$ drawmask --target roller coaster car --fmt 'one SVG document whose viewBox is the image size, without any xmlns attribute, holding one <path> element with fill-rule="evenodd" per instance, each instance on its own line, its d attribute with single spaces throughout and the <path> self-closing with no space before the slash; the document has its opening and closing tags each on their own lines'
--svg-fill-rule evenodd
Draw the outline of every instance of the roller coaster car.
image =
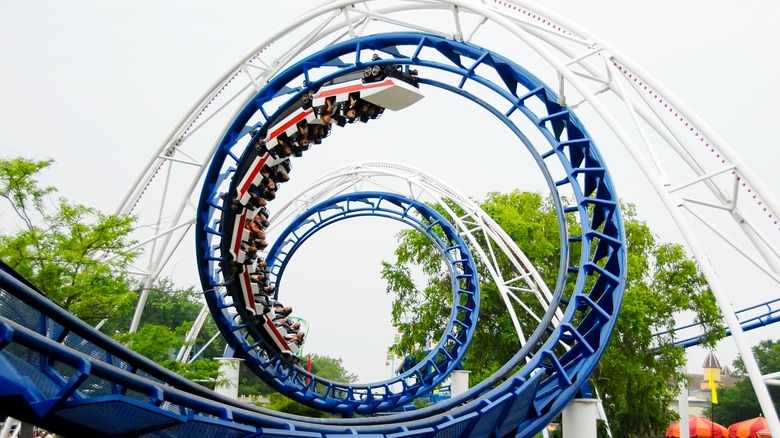
<svg viewBox="0 0 780 438">
<path fill-rule="evenodd" d="M 315 90 L 307 90 L 301 97 L 298 104 L 294 104 L 282 113 L 278 121 L 267 130 L 266 135 L 261 144 L 277 159 L 279 153 L 275 150 L 283 136 L 294 137 L 300 124 L 330 124 L 332 120 L 342 127 L 347 122 L 364 121 L 378 118 L 386 108 L 397 111 L 412 105 L 423 97 L 419 90 L 416 70 L 404 70 L 397 66 L 386 65 L 368 67 L 361 73 L 345 75 Z M 349 117 L 345 114 L 352 105 L 344 109 L 343 102 L 349 102 L 350 96 L 355 96 L 377 108 Z"/>
<path fill-rule="evenodd" d="M 238 213 L 245 207 L 252 209 L 258 207 L 250 203 L 256 194 L 252 190 L 260 185 L 263 177 L 260 172 L 264 166 L 274 166 L 280 163 L 289 169 L 288 157 L 278 153 L 274 156 L 266 155 L 265 143 L 261 140 L 254 144 L 262 145 L 262 154 L 258 149 L 258 153 L 247 167 L 247 171 L 243 173 L 236 188 L 236 191 L 229 206 L 232 211 Z M 289 138 L 285 135 L 282 140 L 286 142 Z"/>
<path fill-rule="evenodd" d="M 296 362 L 297 358 L 295 355 L 298 350 L 298 346 L 293 343 L 288 343 L 285 337 L 288 333 L 284 328 L 274 325 L 273 320 L 276 316 L 271 309 L 268 313 L 252 316 L 252 323 L 261 335 L 268 343 L 273 348 L 281 354 L 285 359 Z"/>
<path fill-rule="evenodd" d="M 423 95 L 418 88 L 412 85 L 401 78 L 390 76 L 385 76 L 380 79 L 376 79 L 372 82 L 366 82 L 363 78 L 322 87 L 312 100 L 315 108 L 326 104 L 326 99 L 334 97 L 336 105 L 349 101 L 350 94 L 358 93 L 359 98 L 384 109 L 389 109 L 393 111 L 400 111 L 422 99 Z"/>
<path fill-rule="evenodd" d="M 416 88 L 419 88 L 418 79 L 418 72 L 414 69 L 404 69 L 399 65 L 384 65 L 382 66 L 378 66 L 366 67 L 363 72 L 363 79 L 365 83 L 370 83 L 377 82 L 389 77 L 400 79 Z"/>
<path fill-rule="evenodd" d="M 258 130 L 250 131 L 252 137 L 250 144 L 256 153 L 243 169 L 238 183 L 232 196 L 224 201 L 228 209 L 233 215 L 233 220 L 225 224 L 229 229 L 224 249 L 227 266 L 236 282 L 238 296 L 259 332 L 272 346 L 285 355 L 294 354 L 298 347 L 286 343 L 284 329 L 275 326 L 272 319 L 255 301 L 255 296 L 260 296 L 259 286 L 251 281 L 249 274 L 249 266 L 254 264 L 253 259 L 256 255 L 248 253 L 243 243 L 249 240 L 248 232 L 244 227 L 245 219 L 255 217 L 260 206 L 258 189 L 263 177 L 260 171 L 264 166 L 285 165 L 289 172 L 289 157 L 302 155 L 313 143 L 317 144 L 330 135 L 331 123 L 335 122 L 341 126 L 348 122 L 363 121 L 379 118 L 385 109 L 399 110 L 411 105 L 423 97 L 417 86 L 416 71 L 403 71 L 399 66 L 373 66 L 367 71 L 359 71 L 340 77 L 318 89 L 306 90 L 298 102 L 287 107 L 265 133 L 265 139 Z"/>
<path fill-rule="evenodd" d="M 274 320 L 277 316 L 273 309 L 262 303 L 256 302 L 254 296 L 261 296 L 260 286 L 251 280 L 249 270 L 246 266 L 234 266 L 235 277 L 243 293 L 241 299 L 252 324 L 257 330 L 262 337 L 272 348 L 280 353 L 288 360 L 295 361 L 298 347 L 295 343 L 288 343 L 285 337 L 288 334 L 285 328 L 275 325 Z"/>
</svg>

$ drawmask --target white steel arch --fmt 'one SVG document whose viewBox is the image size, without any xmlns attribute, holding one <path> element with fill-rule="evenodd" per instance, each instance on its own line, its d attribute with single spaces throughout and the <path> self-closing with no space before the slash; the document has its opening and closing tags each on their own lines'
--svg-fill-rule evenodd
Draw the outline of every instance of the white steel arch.
<svg viewBox="0 0 780 438">
<path fill-rule="evenodd" d="M 434 203 L 444 210 L 445 215 L 458 231 L 470 243 L 478 258 L 484 263 L 506 306 L 521 345 L 526 343 L 525 331 L 521 325 L 517 314 L 520 309 L 537 323 L 541 322 L 541 313 L 552 306 L 556 307 L 553 324 L 557 325 L 563 315 L 547 285 L 523 252 L 499 225 L 472 200 L 455 189 L 426 172 L 400 163 L 388 162 L 361 162 L 338 168 L 314 181 L 295 195 L 275 213 L 271 217 L 267 231 L 272 235 L 277 232 L 314 205 L 344 193 L 377 190 L 397 193 L 418 201 Z M 533 295 L 541 306 L 535 310 L 531 309 L 520 297 L 525 294 Z M 498 251 L 505 254 L 512 266 L 511 270 L 502 267 L 497 258 Z M 457 213 L 447 201 L 461 210 Z M 483 244 L 479 237 L 485 238 Z"/>
<path fill-rule="evenodd" d="M 198 101 L 172 130 L 122 203 L 118 214 L 137 212 L 141 204 L 156 211 L 156 226 L 148 230 L 147 267 L 137 269 L 145 274 L 147 288 L 164 267 L 192 222 L 188 207 L 221 132 L 231 115 L 269 78 L 304 55 L 341 39 L 388 30 L 409 29 L 443 35 L 494 49 L 498 46 L 511 47 L 498 51 L 512 59 L 514 50 L 533 55 L 533 61 L 547 67 L 533 73 L 549 84 L 558 84 L 561 102 L 578 112 L 594 114 L 611 136 L 606 142 L 616 145 L 644 175 L 697 260 L 725 316 L 773 433 L 780 436 L 780 426 L 761 375 L 729 302 L 733 287 L 724 281 L 731 259 L 738 258 L 756 269 L 774 291 L 780 283 L 780 256 L 777 219 L 780 208 L 776 199 L 724 140 L 671 92 L 622 53 L 564 18 L 529 1 L 411 0 L 407 1 L 377 0 L 353 1 L 339 0 L 316 5 L 264 39 L 250 54 L 230 68 Z M 714 249 L 709 239 L 713 236 L 730 250 Z M 166 174 L 162 184 L 153 183 L 162 171 Z M 137 326 L 144 295 L 133 323 Z"/>
</svg>

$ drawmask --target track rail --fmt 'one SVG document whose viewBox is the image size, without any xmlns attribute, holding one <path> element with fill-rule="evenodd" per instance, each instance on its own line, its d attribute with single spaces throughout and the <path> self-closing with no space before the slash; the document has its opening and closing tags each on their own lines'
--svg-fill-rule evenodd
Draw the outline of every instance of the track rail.
<svg viewBox="0 0 780 438">
<path fill-rule="evenodd" d="M 197 231 L 201 278 L 212 313 L 229 344 L 248 362 L 261 364 L 268 360 L 267 348 L 259 356 L 253 356 L 256 345 L 244 322 L 248 320 L 239 297 L 243 294 L 227 267 L 232 259 L 221 242 L 235 235 L 220 231 L 220 224 L 235 224 L 234 215 L 243 214 L 247 207 L 236 209 L 229 204 L 235 184 L 230 181 L 243 181 L 245 174 L 255 171 L 262 161 L 256 158 L 264 152 L 253 146 L 254 139 L 259 136 L 304 95 L 337 76 L 384 64 L 410 65 L 419 70 L 419 86 L 436 87 L 470 99 L 506 124 L 517 137 L 517 145 L 526 147 L 547 182 L 558 209 L 562 253 L 559 280 L 554 292 L 564 311 L 562 320 L 556 328 L 551 322 L 557 308 L 550 309 L 524 348 L 491 378 L 451 402 L 438 405 L 431 411 L 408 412 L 391 417 L 388 422 L 420 419 L 433 413 L 443 414 L 457 404 L 463 404 L 457 411 L 474 412 L 485 397 L 502 399 L 516 393 L 519 387 L 512 383 L 529 381 L 540 372 L 545 374 L 535 394 L 534 410 L 518 429 L 520 435 L 530 435 L 542 428 L 577 394 L 603 351 L 617 315 L 624 285 L 625 253 L 617 198 L 603 160 L 575 115 L 560 104 L 554 92 L 514 62 L 480 47 L 428 34 L 401 32 L 353 39 L 324 49 L 281 72 L 253 97 L 227 130 L 211 165 L 201 197 Z M 531 144 L 515 122 L 516 117 L 529 119 L 543 136 L 546 144 Z M 494 93 L 491 104 L 466 90 L 471 83 L 477 83 Z M 455 81 L 443 82 L 437 79 L 436 70 L 455 76 Z M 498 77 L 496 82 L 477 72 L 483 69 L 494 69 Z M 579 224 L 580 234 L 569 235 L 568 222 Z M 301 399 L 302 403 L 317 405 L 317 401 Z M 564 200 L 562 193 L 572 196 L 572 200 Z M 579 261 L 570 260 L 575 250 Z M 327 141 L 337 141 L 334 133 Z M 381 53 L 380 61 L 372 56 Z"/>
</svg>

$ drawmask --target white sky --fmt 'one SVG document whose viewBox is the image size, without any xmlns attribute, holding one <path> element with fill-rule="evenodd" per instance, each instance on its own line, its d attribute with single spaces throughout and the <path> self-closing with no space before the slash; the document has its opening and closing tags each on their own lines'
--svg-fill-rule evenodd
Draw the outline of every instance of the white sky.
<svg viewBox="0 0 780 438">
<path fill-rule="evenodd" d="M 44 179 L 67 198 L 112 213 L 139 173 L 180 118 L 221 75 L 282 22 L 292 19 L 307 1 L 234 0 L 229 2 L 139 0 L 132 2 L 77 0 L 67 2 L 10 0 L 0 3 L 0 81 L 3 91 L 0 106 L 0 154 L 4 157 L 55 158 L 56 164 Z M 779 93 L 774 81 L 778 65 L 775 48 L 780 41 L 780 30 L 775 22 L 780 13 L 780 3 L 754 0 L 739 2 L 692 0 L 683 2 L 670 0 L 625 2 L 605 0 L 578 1 L 553 0 L 542 3 L 625 53 L 689 105 L 732 146 L 771 190 L 780 182 L 774 168 L 780 156 L 775 133 L 775 109 Z M 335 228 L 321 235 L 328 253 L 296 254 L 296 263 L 318 266 L 311 292 L 321 295 L 316 307 L 292 303 L 324 339 L 338 342 L 316 341 L 313 335 L 307 349 L 344 359 L 347 369 L 360 374 L 365 382 L 387 377 L 383 353 L 388 337 L 389 306 L 382 281 L 377 280 L 378 260 L 389 258 L 394 229 L 349 235 Z M 502 180 L 500 172 L 488 178 L 474 178 L 467 194 L 478 197 L 488 190 L 507 190 L 518 185 L 515 180 Z M 721 362 L 730 364 L 737 354 L 732 342 L 724 341 L 718 349 Z M 748 333 L 753 340 L 779 336 L 777 327 Z M 698 370 L 705 354 L 699 349 L 690 349 L 691 371 Z M 630 186 L 618 186 L 622 198 L 636 202 Z M 0 211 L 0 223 L 8 223 L 10 213 Z M 379 247 L 378 254 L 366 255 L 365 247 Z M 358 307 L 345 318 L 345 305 Z M 333 336 L 324 325 L 335 329 Z"/>
</svg>

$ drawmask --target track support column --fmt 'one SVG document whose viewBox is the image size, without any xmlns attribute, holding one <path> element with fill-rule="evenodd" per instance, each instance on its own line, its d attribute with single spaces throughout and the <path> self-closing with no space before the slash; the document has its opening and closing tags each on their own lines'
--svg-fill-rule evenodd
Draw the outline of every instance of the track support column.
<svg viewBox="0 0 780 438">
<path fill-rule="evenodd" d="M 469 388 L 469 377 L 470 371 L 464 370 L 454 370 L 451 374 L 451 397 L 456 397 L 466 392 Z"/>
<path fill-rule="evenodd" d="M 214 359 L 220 362 L 219 373 L 222 380 L 217 383 L 214 390 L 219 394 L 224 395 L 237 401 L 238 397 L 239 369 L 240 363 L 244 359 L 229 357 L 220 357 Z"/>
<path fill-rule="evenodd" d="M 562 414 L 563 438 L 597 438 L 597 427 L 598 405 L 601 400 L 588 398 L 578 398 L 570 401 L 564 409 Z"/>
<path fill-rule="evenodd" d="M 689 418 L 688 382 L 684 378 L 680 384 L 680 392 L 678 400 L 678 412 L 680 416 L 680 438 L 690 438 L 690 432 L 687 426 Z M 685 361 L 686 365 L 683 366 L 683 373 L 687 375 L 687 369 L 688 355 L 686 349 L 685 354 Z"/>
</svg>

